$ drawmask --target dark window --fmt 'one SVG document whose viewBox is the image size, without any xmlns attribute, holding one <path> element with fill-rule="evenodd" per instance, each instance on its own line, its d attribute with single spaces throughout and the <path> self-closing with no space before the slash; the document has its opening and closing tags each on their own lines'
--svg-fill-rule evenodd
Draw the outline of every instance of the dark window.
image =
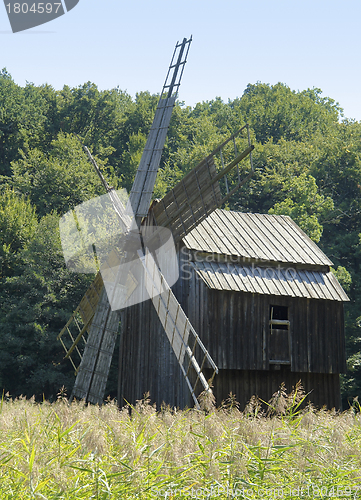
<svg viewBox="0 0 361 500">
<path fill-rule="evenodd" d="M 288 365 L 291 363 L 290 358 L 290 324 L 288 307 L 274 305 L 270 305 L 269 314 L 269 363 L 276 365 Z"/>
<path fill-rule="evenodd" d="M 271 305 L 270 308 L 270 325 L 272 326 L 276 326 L 278 330 L 279 329 L 283 329 L 288 330 L 289 328 L 288 313 L 288 307 L 284 306 L 279 306 Z"/>
</svg>

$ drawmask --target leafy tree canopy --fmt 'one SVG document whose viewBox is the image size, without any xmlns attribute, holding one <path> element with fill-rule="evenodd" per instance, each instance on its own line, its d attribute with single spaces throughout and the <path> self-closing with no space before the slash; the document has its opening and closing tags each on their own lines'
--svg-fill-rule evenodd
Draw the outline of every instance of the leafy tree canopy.
<svg viewBox="0 0 361 500">
<path fill-rule="evenodd" d="M 56 209 L 59 214 L 63 214 L 78 204 L 91 198 L 104 193 L 104 189 L 100 182 L 98 177 L 86 157 L 77 139 L 71 135 L 60 132 L 51 144 L 47 154 L 38 149 L 31 149 L 26 153 L 21 151 L 21 159 L 12 163 L 12 176 L 9 181 L 17 192 L 27 195 L 35 206 L 39 215 L 43 216 Z M 108 179 L 110 184 L 117 185 L 117 181 L 113 173 L 109 174 L 104 170 L 105 175 Z M 104 168 L 104 162 L 98 159 L 99 165 Z"/>
<path fill-rule="evenodd" d="M 30 202 L 25 196 L 20 196 L 6 186 L 0 196 L 0 277 L 11 275 L 15 271 L 15 267 L 18 260 L 19 254 L 28 244 L 33 237 L 37 227 L 37 217 L 35 213 L 35 209 Z"/>
</svg>

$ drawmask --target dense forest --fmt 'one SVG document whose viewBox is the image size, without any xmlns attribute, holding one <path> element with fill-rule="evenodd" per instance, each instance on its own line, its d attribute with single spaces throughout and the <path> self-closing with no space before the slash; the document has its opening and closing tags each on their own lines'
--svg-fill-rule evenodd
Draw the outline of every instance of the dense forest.
<svg viewBox="0 0 361 500">
<path fill-rule="evenodd" d="M 23 395 L 54 399 L 61 385 L 71 389 L 74 379 L 71 365 L 62 361 L 64 351 L 56 338 L 94 276 L 72 273 L 65 267 L 58 230 L 59 217 L 79 203 L 104 192 L 73 133 L 77 133 L 91 150 L 110 184 L 130 190 L 159 97 L 143 91 L 133 98 L 118 88 L 102 92 L 91 82 L 75 88 L 65 87 L 58 91 L 48 85 L 36 86 L 30 83 L 23 87 L 16 84 L 4 68 L 0 74 L 0 387 L 13 396 Z M 247 122 L 250 126 L 254 152 L 255 176 L 230 200 L 228 208 L 243 211 L 290 215 L 333 261 L 335 273 L 351 299 L 345 306 L 348 370 L 342 381 L 344 401 L 361 393 L 361 123 L 345 119 L 339 104 L 316 88 L 295 92 L 282 82 L 272 86 L 258 82 L 247 86 L 240 98 L 224 102 L 218 98 L 189 107 L 176 102 L 157 180 L 154 196 L 160 197 L 228 135 Z M 108 393 L 114 391 L 116 380 L 109 381 Z"/>
</svg>

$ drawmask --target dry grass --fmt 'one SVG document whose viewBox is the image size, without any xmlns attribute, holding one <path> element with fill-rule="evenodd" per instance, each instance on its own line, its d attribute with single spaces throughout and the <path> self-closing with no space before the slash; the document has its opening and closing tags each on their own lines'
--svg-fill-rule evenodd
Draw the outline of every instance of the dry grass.
<svg viewBox="0 0 361 500">
<path fill-rule="evenodd" d="M 3 398 L 0 410 L 0 499 L 18 499 L 43 498 L 47 499 L 214 498 L 361 498 L 361 424 L 360 414 L 352 409 L 341 414 L 331 411 L 316 411 L 309 407 L 301 411 L 299 405 L 302 398 L 302 388 L 288 396 L 282 387 L 270 403 L 268 414 L 263 413 L 257 400 L 253 398 L 244 412 L 240 412 L 232 395 L 222 408 L 215 409 L 209 399 L 204 398 L 202 411 L 190 410 L 180 411 L 164 408 L 159 412 L 146 400 L 139 402 L 135 408 L 119 410 L 112 401 L 100 408 L 75 402 L 70 405 L 62 396 L 56 403 L 36 403 L 32 400 Z"/>
</svg>

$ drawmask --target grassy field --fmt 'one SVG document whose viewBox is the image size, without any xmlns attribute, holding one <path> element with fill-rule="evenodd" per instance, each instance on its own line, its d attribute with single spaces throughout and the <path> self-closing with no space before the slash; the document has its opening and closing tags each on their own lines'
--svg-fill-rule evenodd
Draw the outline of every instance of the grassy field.
<svg viewBox="0 0 361 500">
<path fill-rule="evenodd" d="M 37 403 L 33 400 L 2 398 L 0 410 L 0 499 L 105 499 L 252 498 L 361 498 L 361 416 L 354 408 L 340 414 L 333 411 L 316 411 L 310 407 L 300 410 L 299 403 L 302 398 L 301 388 L 288 396 L 282 388 L 274 397 L 266 413 L 262 411 L 256 399 L 252 400 L 244 412 L 240 412 L 232 396 L 221 408 L 215 409 L 208 397 L 203 400 L 203 411 L 164 408 L 158 412 L 146 399 L 133 408 L 118 409 L 115 403 L 110 401 L 101 408 L 73 402 L 70 406 L 64 396 L 54 403 Z"/>
</svg>

